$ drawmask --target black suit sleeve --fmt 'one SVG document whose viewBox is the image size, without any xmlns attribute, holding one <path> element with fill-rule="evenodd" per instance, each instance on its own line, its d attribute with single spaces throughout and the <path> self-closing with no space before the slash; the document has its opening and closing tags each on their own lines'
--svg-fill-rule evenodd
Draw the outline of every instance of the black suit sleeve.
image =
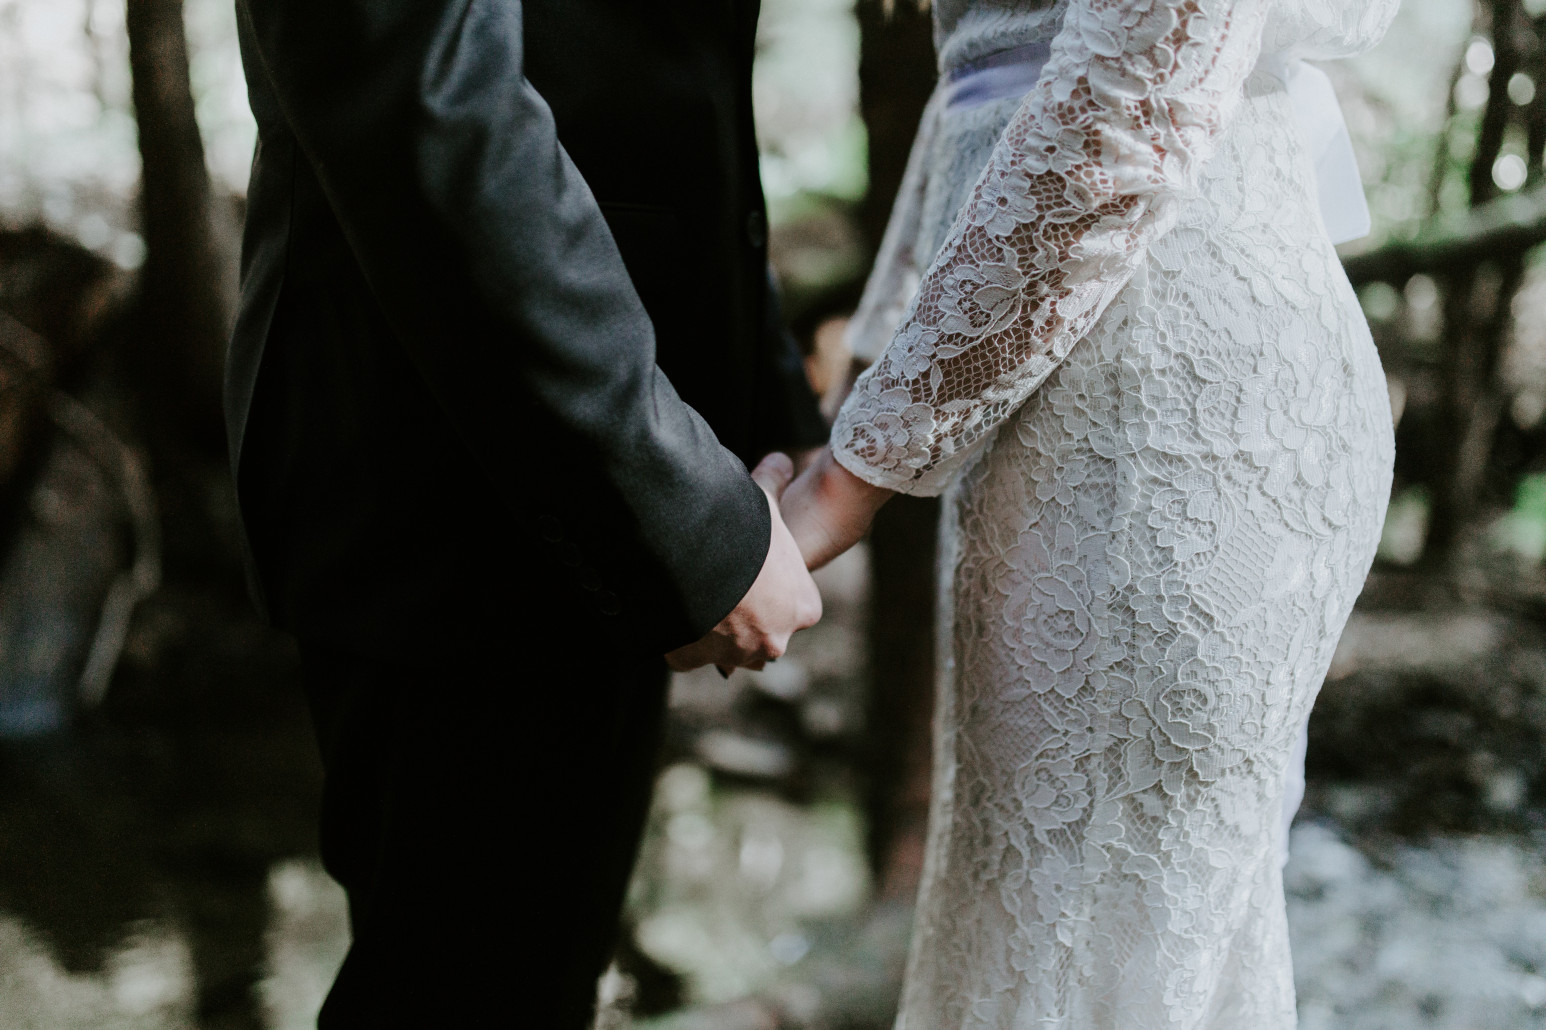
<svg viewBox="0 0 1546 1030">
<path fill-rule="evenodd" d="M 772 523 L 764 494 L 655 366 L 653 332 L 591 192 L 559 144 L 550 110 L 523 75 L 522 9 L 518 0 L 239 0 L 239 11 L 278 102 L 397 338 L 488 475 L 512 501 L 512 512 L 566 555 L 565 564 L 618 590 L 624 608 L 643 622 L 647 642 L 664 650 L 696 639 L 744 596 L 765 558 Z"/>
<path fill-rule="evenodd" d="M 784 319 L 780 291 L 770 267 L 764 278 L 764 291 L 761 356 L 764 366 L 759 372 L 756 429 L 760 450 L 802 450 L 826 444 L 830 428 L 820 413 L 817 399 L 812 391 L 800 349 Z"/>
</svg>

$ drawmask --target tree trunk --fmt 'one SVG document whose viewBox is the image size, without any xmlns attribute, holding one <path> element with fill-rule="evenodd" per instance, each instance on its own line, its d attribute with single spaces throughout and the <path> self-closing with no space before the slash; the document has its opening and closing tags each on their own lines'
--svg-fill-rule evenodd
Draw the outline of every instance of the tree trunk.
<svg viewBox="0 0 1546 1030">
<path fill-rule="evenodd" d="M 936 500 L 904 498 L 893 499 L 879 514 L 870 538 L 873 579 L 869 634 L 872 676 L 869 719 L 874 743 L 869 765 L 869 858 L 883 898 L 912 900 L 921 871 L 930 787 L 930 731 L 933 703 L 933 668 Z M 861 0 L 857 8 L 861 27 L 860 103 L 868 133 L 870 188 L 861 212 L 861 226 L 872 248 L 878 244 L 901 180 L 922 112 L 936 80 L 929 12 L 905 0 L 888 14 L 878 0 Z"/>
<path fill-rule="evenodd" d="M 222 435 L 219 413 L 224 349 L 234 313 L 235 277 L 222 229 L 230 215 L 216 206 L 194 110 L 182 0 L 127 0 L 126 21 L 142 167 L 141 206 L 146 255 L 139 291 L 139 347 L 134 361 L 161 408 L 174 414 L 183 429 L 200 442 L 219 447 Z"/>
<path fill-rule="evenodd" d="M 39 445 L 46 437 L 45 409 L 53 374 L 45 341 L 0 309 L 0 549 L 8 547 L 15 520 L 22 510 L 31 474 L 37 464 Z"/>
<path fill-rule="evenodd" d="M 1443 412 L 1444 450 L 1433 463 L 1439 479 L 1433 485 L 1428 535 L 1423 560 L 1434 568 L 1448 564 L 1466 526 L 1475 519 L 1491 462 L 1492 448 L 1504 403 L 1498 368 L 1510 328 L 1512 299 L 1523 278 L 1524 251 L 1489 256 L 1446 277 L 1442 340 L 1447 374 Z M 1518 0 L 1489 0 L 1487 5 L 1494 58 L 1489 77 L 1489 94 L 1478 131 L 1476 150 L 1469 169 L 1469 198 L 1472 209 L 1484 207 L 1500 195 L 1492 174 L 1512 120 L 1521 116 L 1508 95 L 1507 84 L 1525 61 L 1528 29 Z M 1539 161 L 1537 154 L 1526 165 Z"/>
<path fill-rule="evenodd" d="M 899 497 L 889 502 L 876 519 L 870 538 L 872 581 L 869 638 L 871 681 L 868 722 L 873 744 L 869 764 L 869 858 L 881 899 L 911 901 L 921 878 L 931 784 L 935 647 L 936 537 L 939 509 L 936 498 Z"/>
<path fill-rule="evenodd" d="M 861 113 L 868 136 L 868 190 L 861 211 L 861 227 L 872 250 L 877 247 L 899 188 L 924 106 L 933 90 L 937 77 L 932 37 L 932 20 L 927 10 L 905 0 L 889 13 L 881 0 L 858 0 L 856 7 L 861 33 L 859 76 Z"/>
</svg>

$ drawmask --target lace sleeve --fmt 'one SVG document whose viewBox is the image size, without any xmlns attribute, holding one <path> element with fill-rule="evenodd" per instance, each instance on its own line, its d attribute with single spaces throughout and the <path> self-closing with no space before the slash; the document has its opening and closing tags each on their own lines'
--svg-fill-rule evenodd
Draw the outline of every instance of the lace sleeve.
<svg viewBox="0 0 1546 1030">
<path fill-rule="evenodd" d="M 878 362 L 862 376 L 837 419 L 831 442 L 842 465 L 870 483 L 907 493 L 937 494 L 966 455 L 1040 385 L 1131 276 L 1151 242 L 1168 228 L 1176 203 L 1194 183 L 1257 58 L 1267 0 L 1070 0 L 1041 80 L 1018 109 L 940 252 L 925 275 L 905 320 Z"/>
</svg>

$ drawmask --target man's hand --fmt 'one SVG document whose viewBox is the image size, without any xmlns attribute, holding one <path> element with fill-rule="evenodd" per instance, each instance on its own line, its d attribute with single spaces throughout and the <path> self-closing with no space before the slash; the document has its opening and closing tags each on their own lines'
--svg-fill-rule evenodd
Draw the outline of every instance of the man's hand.
<svg viewBox="0 0 1546 1030">
<path fill-rule="evenodd" d="M 736 608 L 702 639 L 672 651 L 665 656 L 670 667 L 680 672 L 713 663 L 723 669 L 737 666 L 756 669 L 785 653 L 792 633 L 815 624 L 823 614 L 820 595 L 795 542 L 780 515 L 779 500 L 795 473 L 789 456 L 775 452 L 765 457 L 751 475 L 767 494 L 772 514 L 772 534 L 768 553 L 758 577 Z"/>
</svg>

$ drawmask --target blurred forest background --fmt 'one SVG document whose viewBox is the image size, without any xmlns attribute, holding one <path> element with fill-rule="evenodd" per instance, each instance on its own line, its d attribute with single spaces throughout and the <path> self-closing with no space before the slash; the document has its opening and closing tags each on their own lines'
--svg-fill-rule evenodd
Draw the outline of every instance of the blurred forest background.
<svg viewBox="0 0 1546 1030">
<path fill-rule="evenodd" d="M 308 1027 L 345 946 L 343 902 L 314 859 L 318 771 L 287 644 L 253 619 L 244 597 L 218 411 L 220 358 L 232 310 L 244 180 L 253 142 L 228 0 L 0 0 L 0 1023 L 9 1028 L 284 1029 Z M 1304 1030 L 1546 1028 L 1546 247 L 1546 0 L 1408 0 L 1388 40 L 1372 54 L 1330 68 L 1358 149 L 1376 232 L 1343 250 L 1389 373 L 1398 441 L 1396 486 L 1379 558 L 1312 717 L 1308 791 L 1286 876 Z M 663 774 L 616 964 L 602 984 L 601 1028 L 883 1030 L 892 1018 L 920 865 L 929 773 L 932 506 L 904 499 L 887 508 L 870 541 L 822 573 L 828 617 L 764 674 L 678 677 Z M 776 266 L 818 387 L 846 365 L 841 340 L 934 75 L 927 16 L 903 4 L 889 17 L 871 0 L 765 0 L 755 87 Z M 543 927 L 510 927 L 540 948 Z"/>
</svg>

